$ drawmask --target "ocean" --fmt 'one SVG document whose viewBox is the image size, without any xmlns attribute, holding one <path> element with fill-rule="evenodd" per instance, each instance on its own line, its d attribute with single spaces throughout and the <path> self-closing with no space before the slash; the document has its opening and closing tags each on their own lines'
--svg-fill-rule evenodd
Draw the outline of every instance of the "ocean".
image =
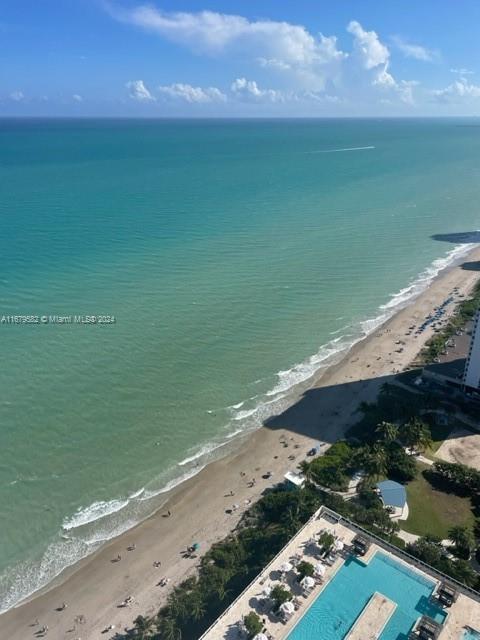
<svg viewBox="0 0 480 640">
<path fill-rule="evenodd" d="M 265 418 L 282 410 L 325 367 L 338 360 L 347 349 L 424 289 L 439 270 L 463 256 L 468 246 L 436 241 L 432 235 L 477 230 L 480 226 L 480 128 L 477 120 L 409 120 L 174 121 L 170 120 L 0 120 L 0 347 L 0 612 L 49 582 L 63 569 L 152 513 L 165 500 L 165 492 L 235 445 L 236 436 L 259 427 Z M 12 316 L 33 316 L 32 322 L 10 320 Z"/>
</svg>

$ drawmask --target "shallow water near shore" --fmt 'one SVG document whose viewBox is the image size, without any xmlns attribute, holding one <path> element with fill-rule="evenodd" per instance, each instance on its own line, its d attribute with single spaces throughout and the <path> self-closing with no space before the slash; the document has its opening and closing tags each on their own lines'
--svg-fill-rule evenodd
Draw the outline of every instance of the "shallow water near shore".
<svg viewBox="0 0 480 640">
<path fill-rule="evenodd" d="M 0 610 L 8 608 L 78 559 L 148 515 L 161 504 L 165 491 L 195 473 L 241 433 L 258 427 L 264 418 L 282 410 L 317 370 L 336 360 L 346 348 L 421 291 L 441 268 L 460 258 L 467 247 L 431 240 L 432 234 L 468 231 L 478 229 L 480 129 L 464 126 L 468 121 L 409 121 L 190 122 L 156 121 L 0 121 L 0 201 L 2 266 L 0 296 L 2 315 L 111 315 L 117 321 L 107 325 L 69 324 L 3 325 L 0 415 Z"/>
</svg>

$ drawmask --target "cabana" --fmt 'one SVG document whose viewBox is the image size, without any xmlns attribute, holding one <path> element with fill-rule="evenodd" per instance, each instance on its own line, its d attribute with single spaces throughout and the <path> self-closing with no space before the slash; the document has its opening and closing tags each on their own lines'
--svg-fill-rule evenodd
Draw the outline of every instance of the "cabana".
<svg viewBox="0 0 480 640">
<path fill-rule="evenodd" d="M 352 542 L 353 549 L 355 554 L 359 556 L 364 556 L 370 548 L 371 544 L 369 540 L 365 537 L 361 535 L 356 535 Z"/>
<path fill-rule="evenodd" d="M 457 600 L 458 594 L 457 590 L 451 585 L 443 581 L 439 586 L 436 593 L 438 599 L 441 604 L 446 607 L 449 607 Z"/>
<path fill-rule="evenodd" d="M 406 491 L 404 486 L 392 480 L 386 480 L 379 483 L 376 486 L 382 501 L 385 507 L 389 512 L 392 519 L 406 520 L 409 514 Z"/>
<path fill-rule="evenodd" d="M 442 625 L 431 618 L 425 615 L 424 614 L 417 622 L 410 636 L 412 638 L 423 640 L 436 640 L 440 634 L 442 630 Z"/>
</svg>

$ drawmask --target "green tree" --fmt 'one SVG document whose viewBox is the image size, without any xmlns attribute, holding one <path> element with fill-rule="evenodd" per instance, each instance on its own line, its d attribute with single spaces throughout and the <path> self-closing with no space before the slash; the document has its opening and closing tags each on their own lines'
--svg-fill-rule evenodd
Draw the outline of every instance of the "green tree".
<svg viewBox="0 0 480 640">
<path fill-rule="evenodd" d="M 252 611 L 245 616 L 243 621 L 249 638 L 253 638 L 254 636 L 258 634 L 262 631 L 263 625 L 261 620 L 257 613 Z"/>
<path fill-rule="evenodd" d="M 401 439 L 409 449 L 417 448 L 421 450 L 425 450 L 432 445 L 432 441 L 430 429 L 425 423 L 416 417 L 414 417 L 403 425 L 400 431 Z"/>
<path fill-rule="evenodd" d="M 162 640 L 182 640 L 182 633 L 175 618 L 169 615 L 161 617 L 157 626 Z"/>
<path fill-rule="evenodd" d="M 292 594 L 285 588 L 278 583 L 272 590 L 270 597 L 274 600 L 276 609 L 278 609 L 283 603 L 292 599 Z"/>
<path fill-rule="evenodd" d="M 320 534 L 320 535 L 318 539 L 318 544 L 320 547 L 325 553 L 330 551 L 333 545 L 335 540 L 334 536 L 330 533 L 329 533 L 325 531 Z"/>
<path fill-rule="evenodd" d="M 411 480 L 416 476 L 417 470 L 417 464 L 414 456 L 409 455 L 405 452 L 404 448 L 396 443 L 392 443 L 389 447 L 387 465 L 388 477 L 396 480 L 400 482 L 406 482 Z"/>
<path fill-rule="evenodd" d="M 368 477 L 376 480 L 382 476 L 386 475 L 388 466 L 387 455 L 385 448 L 378 443 L 375 443 L 365 451 L 363 462 L 363 467 Z"/>
<path fill-rule="evenodd" d="M 448 533 L 449 539 L 453 542 L 456 555 L 463 559 L 468 560 L 475 545 L 475 539 L 471 529 L 458 525 L 451 528 Z"/>
<path fill-rule="evenodd" d="M 148 640 L 151 636 L 155 628 L 155 624 L 153 620 L 142 615 L 139 615 L 134 621 L 135 637 L 139 640 Z"/>
<path fill-rule="evenodd" d="M 390 422 L 382 421 L 377 426 L 375 430 L 375 434 L 379 439 L 387 444 L 390 444 L 396 440 L 398 436 L 399 430 L 395 424 Z"/>
<path fill-rule="evenodd" d="M 314 566 L 310 563 L 306 561 L 302 561 L 297 565 L 296 570 L 298 574 L 298 581 L 300 582 L 303 578 L 307 576 L 312 577 L 314 573 Z"/>
</svg>

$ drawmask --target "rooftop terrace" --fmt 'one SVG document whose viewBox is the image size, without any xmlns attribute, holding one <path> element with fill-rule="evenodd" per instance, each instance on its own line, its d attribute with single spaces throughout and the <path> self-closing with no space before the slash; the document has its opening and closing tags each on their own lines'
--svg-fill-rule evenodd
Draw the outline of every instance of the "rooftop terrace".
<svg viewBox="0 0 480 640">
<path fill-rule="evenodd" d="M 327 509 L 321 508 L 202 636 L 202 640 L 248 640 L 243 621 L 246 615 L 255 610 L 263 624 L 262 634 L 270 639 L 281 640 L 292 634 L 290 640 L 308 640 L 320 637 L 327 640 L 379 638 L 385 640 L 398 636 L 399 624 L 411 626 L 400 631 L 407 637 L 410 632 L 419 633 L 422 616 L 439 624 L 437 637 L 441 640 L 459 640 L 466 626 L 480 631 L 480 594 L 455 582 L 428 566 Z M 278 585 L 289 591 L 292 599 L 277 610 L 271 595 L 273 588 Z M 377 589 L 371 579 L 376 576 L 375 563 L 384 564 L 389 573 L 385 581 L 385 589 Z M 314 577 L 300 581 L 295 567 L 302 561 L 306 561 L 315 566 Z M 439 594 L 446 581 L 457 592 L 449 607 L 444 609 Z M 402 607 L 403 592 L 408 592 L 416 605 L 409 604 L 410 623 L 401 611 L 395 619 L 397 606 Z M 340 574 L 344 577 L 350 566 L 355 573 L 352 591 L 342 592 Z M 364 555 L 358 559 L 354 554 L 354 541 L 359 535 L 369 543 Z M 370 577 L 361 572 L 372 563 Z M 392 574 L 398 583 L 392 592 Z M 331 550 L 325 548 L 325 541 L 331 542 Z M 340 602 L 339 611 L 335 611 L 336 602 Z M 338 585 L 338 594 L 333 593 Z M 415 588 L 411 589 L 408 580 Z"/>
</svg>

